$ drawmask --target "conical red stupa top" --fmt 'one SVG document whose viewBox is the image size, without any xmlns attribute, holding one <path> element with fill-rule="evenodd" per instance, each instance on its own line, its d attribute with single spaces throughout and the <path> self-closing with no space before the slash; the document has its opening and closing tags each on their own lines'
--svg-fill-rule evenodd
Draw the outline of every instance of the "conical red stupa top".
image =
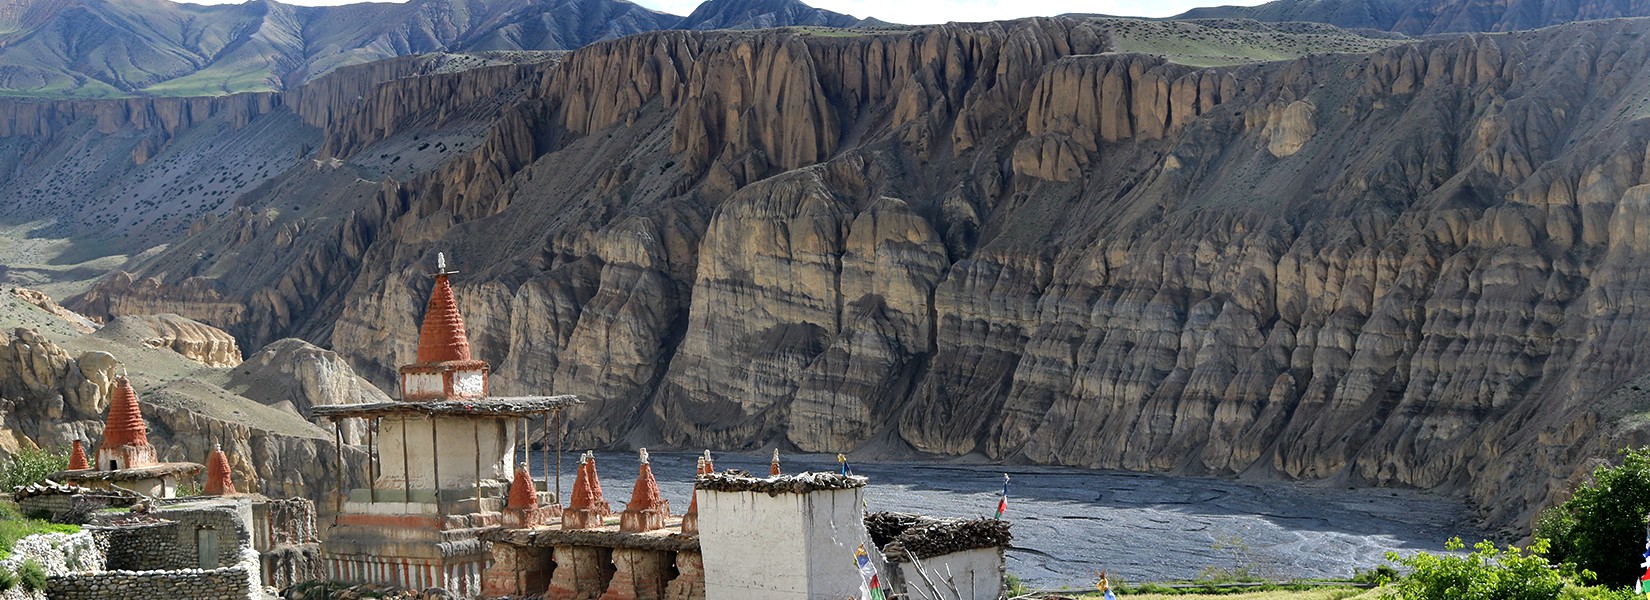
<svg viewBox="0 0 1650 600">
<path fill-rule="evenodd" d="M 110 449 L 126 446 L 147 446 L 147 428 L 140 411 L 136 394 L 126 377 L 122 375 L 117 377 L 106 419 L 104 435 L 100 449 Z"/>
<path fill-rule="evenodd" d="M 436 282 L 425 313 L 420 332 L 417 363 L 431 363 L 472 360 L 464 324 L 448 280 L 448 273 L 442 272 L 436 275 Z"/>
<path fill-rule="evenodd" d="M 780 465 L 779 450 L 776 448 L 773 453 L 770 465 L 770 476 L 777 476 L 782 475 Z"/>
<path fill-rule="evenodd" d="M 85 470 L 90 468 L 88 459 L 81 440 L 75 439 L 72 444 L 72 450 L 67 470 Z"/>
<path fill-rule="evenodd" d="M 514 478 L 511 484 L 506 507 L 510 509 L 525 510 L 532 510 L 538 507 L 537 491 L 524 463 L 518 465 Z"/>
<path fill-rule="evenodd" d="M 233 483 L 229 464 L 226 454 L 222 451 L 221 446 L 215 444 L 207 463 L 207 481 L 203 490 L 206 495 L 219 496 L 230 495 L 238 493 Z"/>
<path fill-rule="evenodd" d="M 598 474 L 594 452 L 587 452 L 588 458 L 585 465 L 588 470 L 587 482 L 594 499 L 593 504 L 602 505 L 606 503 L 604 492 Z"/>
<path fill-rule="evenodd" d="M 640 462 L 639 473 L 634 485 L 632 495 L 629 503 L 626 507 L 626 512 L 636 512 L 659 508 L 662 504 L 662 498 L 656 481 L 651 471 L 647 449 L 640 449 Z"/>
<path fill-rule="evenodd" d="M 706 450 L 703 456 L 697 459 L 696 477 L 709 474 L 715 471 L 710 456 L 710 451 Z M 697 488 L 695 487 L 693 491 L 687 514 L 697 515 Z"/>
<path fill-rule="evenodd" d="M 569 506 L 570 509 L 598 509 L 606 503 L 596 470 L 594 456 L 590 453 L 586 453 L 582 458 L 575 480 Z"/>
</svg>

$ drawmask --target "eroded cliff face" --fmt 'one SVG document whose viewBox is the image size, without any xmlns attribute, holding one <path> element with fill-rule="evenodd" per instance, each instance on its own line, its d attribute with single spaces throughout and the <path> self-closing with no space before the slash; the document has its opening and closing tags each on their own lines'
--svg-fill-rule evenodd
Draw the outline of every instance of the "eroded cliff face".
<svg viewBox="0 0 1650 600">
<path fill-rule="evenodd" d="M 0 337 L 0 405 L 4 405 L 7 443 L 15 434 L 20 442 L 57 449 L 67 448 L 76 438 L 94 446 L 101 437 L 112 383 L 119 374 L 129 371 L 138 389 L 150 438 L 162 460 L 202 462 L 216 443 L 229 454 L 235 478 L 243 490 L 277 496 L 306 496 L 318 501 L 328 497 L 323 483 L 338 480 L 337 450 L 329 433 L 303 419 L 293 406 L 335 402 L 342 398 L 381 398 L 383 394 L 359 390 L 360 380 L 339 360 L 328 367 L 325 350 L 310 354 L 278 348 L 259 355 L 230 374 L 197 363 L 201 357 L 214 355 L 198 346 L 156 345 L 136 334 L 153 332 L 145 326 L 159 321 L 137 317 L 122 317 L 97 333 L 70 340 L 54 340 L 33 329 L 20 328 Z M 165 320 L 186 340 L 214 328 L 173 316 Z M 350 481 L 364 481 L 365 467 L 358 469 L 365 452 L 348 447 L 345 476 Z"/>
<path fill-rule="evenodd" d="M 1501 524 L 1519 522 L 1597 454 L 1608 394 L 1650 367 L 1648 325 L 1636 311 L 1650 221 L 1649 129 L 1638 66 L 1650 58 L 1645 22 L 1631 20 L 1417 42 L 1366 55 L 1326 55 L 1236 68 L 1198 69 L 1147 56 L 1109 53 L 1104 25 L 1070 20 L 1034 20 L 853 37 L 675 32 L 635 36 L 584 48 L 516 90 L 464 152 L 406 180 L 388 181 L 324 217 L 275 218 L 233 242 L 225 229 L 206 228 L 79 300 L 99 314 L 206 307 L 197 317 L 256 341 L 295 333 L 326 343 L 379 381 L 412 357 L 434 251 L 458 258 L 458 294 L 478 355 L 494 363 L 501 393 L 575 392 L 590 403 L 575 416 L 576 445 L 639 442 L 734 448 L 779 444 L 817 451 L 891 448 L 1094 467 L 1412 486 L 1470 494 Z M 438 113 L 404 104 L 396 131 L 356 139 L 342 169 L 364 173 L 384 150 L 441 131 Z M 221 247 L 204 267 L 182 277 L 184 259 Z M 385 120 L 385 106 L 358 117 Z"/>
</svg>

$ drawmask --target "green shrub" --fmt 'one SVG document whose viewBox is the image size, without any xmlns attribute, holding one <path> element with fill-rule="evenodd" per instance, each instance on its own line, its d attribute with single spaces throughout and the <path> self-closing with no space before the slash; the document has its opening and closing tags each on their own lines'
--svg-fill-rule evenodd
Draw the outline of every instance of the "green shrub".
<svg viewBox="0 0 1650 600">
<path fill-rule="evenodd" d="M 1385 585 L 1400 578 L 1400 573 L 1390 565 L 1384 564 L 1370 570 L 1356 569 L 1352 581 L 1361 584 L 1380 586 Z"/>
<path fill-rule="evenodd" d="M 1545 539 L 1538 539 L 1526 549 L 1508 545 L 1504 551 L 1488 540 L 1476 544 L 1472 553 L 1465 555 L 1419 553 L 1405 558 L 1389 551 L 1387 559 L 1408 568 L 1409 573 L 1392 584 L 1398 598 L 1405 600 L 1609 600 L 1632 597 L 1621 591 L 1585 585 L 1594 577 L 1592 573 L 1567 564 L 1556 566 L 1549 563 L 1547 556 L 1549 545 Z M 1466 548 L 1459 538 L 1453 538 L 1446 543 L 1446 549 L 1454 553 Z"/>
<path fill-rule="evenodd" d="M 1601 466 L 1594 471 L 1590 480 L 1574 490 L 1572 497 L 1562 504 L 1544 511 L 1537 520 L 1534 536 L 1554 541 L 1549 558 L 1554 561 L 1574 564 L 1576 568 L 1596 573 L 1599 581 L 1612 586 L 1624 586 L 1636 581 L 1642 572 L 1639 563 L 1645 543 L 1646 518 L 1650 511 L 1650 447 L 1622 451 L 1625 457 L 1622 465 L 1614 467 Z"/>
<path fill-rule="evenodd" d="M 38 560 L 32 557 L 25 560 L 19 568 L 17 574 L 18 582 L 25 591 L 32 592 L 45 591 L 47 583 L 47 575 L 44 568 Z"/>
<path fill-rule="evenodd" d="M 1011 573 L 1005 573 L 1005 586 L 1009 592 L 1008 596 L 1013 597 L 1026 595 L 1030 591 L 1019 577 Z"/>
<path fill-rule="evenodd" d="M 13 572 L 1 565 L 0 566 L 0 592 L 5 592 L 14 589 L 17 585 L 17 577 Z"/>
<path fill-rule="evenodd" d="M 52 473 L 66 469 L 68 462 L 68 453 L 64 451 L 55 452 L 44 449 L 23 450 L 0 462 L 0 492 L 8 493 L 16 487 L 39 483 Z"/>
</svg>

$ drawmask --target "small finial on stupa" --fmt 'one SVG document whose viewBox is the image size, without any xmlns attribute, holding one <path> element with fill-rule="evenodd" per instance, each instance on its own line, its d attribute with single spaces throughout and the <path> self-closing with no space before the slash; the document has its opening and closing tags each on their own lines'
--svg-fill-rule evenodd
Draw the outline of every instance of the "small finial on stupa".
<svg viewBox="0 0 1650 600">
<path fill-rule="evenodd" d="M 649 454 L 647 448 L 641 448 L 639 451 L 639 458 L 640 464 L 647 465 L 645 464 L 650 464 Z"/>
</svg>

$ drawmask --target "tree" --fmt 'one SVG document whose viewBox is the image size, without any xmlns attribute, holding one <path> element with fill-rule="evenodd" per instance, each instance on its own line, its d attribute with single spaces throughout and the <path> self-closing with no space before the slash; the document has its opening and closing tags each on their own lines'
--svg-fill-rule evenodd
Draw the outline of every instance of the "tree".
<svg viewBox="0 0 1650 600">
<path fill-rule="evenodd" d="M 54 452 L 44 449 L 25 449 L 0 462 L 0 493 L 10 493 L 14 488 L 41 482 L 49 475 L 67 468 L 69 456 L 65 451 Z"/>
<path fill-rule="evenodd" d="M 1488 540 L 1476 544 L 1472 553 L 1464 555 L 1419 553 L 1406 557 L 1389 552 L 1386 558 L 1407 568 L 1408 574 L 1391 585 L 1397 597 L 1403 600 L 1609 600 L 1631 598 L 1627 591 L 1584 585 L 1593 575 L 1567 564 L 1555 567 L 1547 561 L 1548 542 L 1538 538 L 1530 547 L 1507 546 L 1504 551 Z M 1446 544 L 1446 550 L 1457 553 L 1466 547 L 1459 538 L 1452 538 Z"/>
<path fill-rule="evenodd" d="M 1650 447 L 1624 450 L 1624 462 L 1619 466 L 1601 466 L 1595 469 L 1590 480 L 1576 489 L 1569 500 L 1542 513 L 1536 524 L 1535 537 L 1552 540 L 1551 561 L 1573 564 L 1576 568 L 1596 573 L 1601 584 L 1618 587 L 1626 586 L 1637 580 L 1644 570 L 1638 565 L 1646 543 L 1645 530 L 1650 508 Z"/>
</svg>

